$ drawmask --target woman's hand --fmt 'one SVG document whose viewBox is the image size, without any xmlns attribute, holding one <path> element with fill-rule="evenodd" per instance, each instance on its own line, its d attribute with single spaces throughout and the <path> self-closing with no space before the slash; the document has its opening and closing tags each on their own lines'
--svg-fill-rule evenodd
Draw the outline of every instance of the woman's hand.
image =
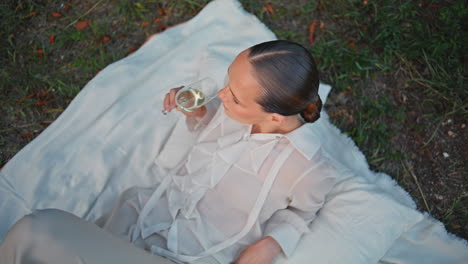
<svg viewBox="0 0 468 264">
<path fill-rule="evenodd" d="M 165 96 L 163 104 L 164 108 L 164 111 L 167 113 L 175 109 L 183 114 L 188 117 L 200 117 L 200 118 L 204 116 L 206 112 L 206 107 L 204 106 L 195 109 L 191 112 L 187 112 L 183 111 L 176 105 L 175 100 L 176 93 L 181 89 L 184 87 L 183 86 L 179 87 L 170 89 L 168 93 Z"/>
<path fill-rule="evenodd" d="M 276 240 L 269 236 L 267 236 L 256 242 L 248 247 L 243 251 L 241 253 L 238 257 L 233 264 L 270 264 L 273 260 L 281 251 L 281 247 L 276 241 Z"/>
</svg>

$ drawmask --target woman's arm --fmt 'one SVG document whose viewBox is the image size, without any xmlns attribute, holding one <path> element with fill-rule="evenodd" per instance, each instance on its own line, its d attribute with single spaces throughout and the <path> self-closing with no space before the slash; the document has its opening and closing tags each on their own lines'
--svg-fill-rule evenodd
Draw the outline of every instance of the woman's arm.
<svg viewBox="0 0 468 264">
<path fill-rule="evenodd" d="M 280 246 L 272 236 L 267 236 L 251 245 L 244 250 L 235 261 L 234 264 L 269 264 L 273 261 L 276 256 L 280 254 L 281 250 Z"/>
<path fill-rule="evenodd" d="M 278 210 L 267 220 L 263 234 L 272 238 L 279 246 L 282 252 L 287 258 L 292 256 L 303 235 L 309 231 L 308 225 L 312 222 L 318 212 L 323 205 L 327 194 L 335 184 L 336 180 L 336 169 L 327 162 L 316 161 L 314 164 L 321 164 L 317 166 L 313 164 L 310 169 L 306 170 L 295 182 L 291 188 L 288 197 L 289 203 L 287 208 Z"/>
</svg>

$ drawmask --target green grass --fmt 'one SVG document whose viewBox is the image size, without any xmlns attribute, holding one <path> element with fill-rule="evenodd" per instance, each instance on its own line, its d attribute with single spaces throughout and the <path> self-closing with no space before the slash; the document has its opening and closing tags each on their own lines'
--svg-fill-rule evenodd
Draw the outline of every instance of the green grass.
<svg viewBox="0 0 468 264">
<path fill-rule="evenodd" d="M 426 96 L 436 100 L 444 112 L 449 113 L 455 110 L 461 111 L 466 100 L 467 91 L 463 86 L 463 60 L 464 54 L 462 22 L 464 16 L 468 15 L 468 8 L 460 1 L 451 1 L 447 3 L 434 6 L 430 4 L 419 6 L 424 2 L 414 1 L 369 1 L 368 6 L 359 1 L 339 0 L 325 3 L 329 18 L 342 19 L 341 27 L 328 33 L 332 39 L 342 39 L 334 44 L 326 43 L 330 50 L 334 49 L 342 54 L 334 54 L 333 58 L 361 59 L 349 56 L 350 51 L 343 47 L 343 43 L 348 39 L 353 39 L 359 51 L 364 51 L 363 58 L 359 62 L 362 67 L 347 65 L 336 59 L 325 61 L 325 68 L 333 69 L 333 65 L 338 64 L 344 67 L 338 72 L 348 72 L 348 76 L 358 72 L 361 76 L 368 75 L 369 71 L 389 73 L 402 67 L 411 77 L 410 81 L 424 84 Z M 434 5 L 441 1 L 432 1 Z"/>
<path fill-rule="evenodd" d="M 369 78 L 379 74 L 391 74 L 400 69 L 410 76 L 410 81 L 423 86 L 427 96 L 437 102 L 437 107 L 445 113 L 465 113 L 466 107 L 467 90 L 463 85 L 463 59 L 465 54 L 462 25 L 463 18 L 468 14 L 468 9 L 462 1 L 447 1 L 441 4 L 440 1 L 431 1 L 427 3 L 418 1 L 388 1 L 384 0 L 370 1 L 365 5 L 363 1 L 345 0 L 335 1 L 310 1 L 299 7 L 284 4 L 280 1 L 264 1 L 256 5 L 249 1 L 243 1 L 245 7 L 254 13 L 268 24 L 272 24 L 281 16 L 293 17 L 298 15 L 315 16 L 325 23 L 325 29 L 318 32 L 317 41 L 310 49 L 319 62 L 321 70 L 327 74 L 326 79 L 339 89 L 352 85 L 354 80 Z M 305 44 L 303 34 L 292 33 L 291 28 L 283 29 L 273 28 L 274 32 L 281 38 L 296 40 Z M 265 14 L 261 4 L 270 3 L 277 8 L 274 15 Z M 328 21 L 338 21 L 333 25 L 329 25 Z M 303 25 L 304 29 L 309 25 Z"/>
</svg>

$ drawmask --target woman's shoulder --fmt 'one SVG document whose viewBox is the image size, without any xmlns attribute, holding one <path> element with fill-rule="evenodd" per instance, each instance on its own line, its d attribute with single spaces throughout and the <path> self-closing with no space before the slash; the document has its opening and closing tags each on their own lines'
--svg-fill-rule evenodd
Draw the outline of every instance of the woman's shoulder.
<svg viewBox="0 0 468 264">
<path fill-rule="evenodd" d="M 290 185 L 290 190 L 295 189 L 300 186 L 307 188 L 323 183 L 332 184 L 332 185 L 337 181 L 339 173 L 339 168 L 333 160 L 327 157 L 322 149 L 318 149 L 312 157 L 310 158 L 305 157 L 301 152 L 296 149 L 294 149 L 289 159 L 284 165 L 282 169 L 282 174 L 283 176 L 281 182 Z"/>
<path fill-rule="evenodd" d="M 322 176 L 334 177 L 339 171 L 339 165 L 334 160 L 329 157 L 323 148 L 319 147 L 312 157 L 308 158 L 298 154 L 297 159 L 301 161 L 304 165 L 304 171 L 321 171 Z"/>
</svg>

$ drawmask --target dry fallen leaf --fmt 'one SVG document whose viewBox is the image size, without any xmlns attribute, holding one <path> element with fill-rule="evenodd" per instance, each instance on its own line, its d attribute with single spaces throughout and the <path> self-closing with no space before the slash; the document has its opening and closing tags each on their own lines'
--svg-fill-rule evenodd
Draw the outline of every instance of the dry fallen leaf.
<svg viewBox="0 0 468 264">
<path fill-rule="evenodd" d="M 76 29 L 81 31 L 82 30 L 83 30 L 88 27 L 91 22 L 91 19 L 87 19 L 89 20 L 78 21 L 75 26 L 76 26 Z"/>
<path fill-rule="evenodd" d="M 112 38 L 108 35 L 105 35 L 102 40 L 102 44 L 104 44 L 110 41 L 111 39 Z"/>
<path fill-rule="evenodd" d="M 163 19 L 160 17 L 156 18 L 152 21 L 155 23 L 158 23 Z"/>
<path fill-rule="evenodd" d="M 356 49 L 356 45 L 354 41 L 353 40 L 349 40 L 348 43 L 348 44 L 353 50 L 355 54 L 358 54 L 359 52 L 357 48 Z"/>
<path fill-rule="evenodd" d="M 314 38 L 315 28 L 317 25 L 318 24 L 317 21 L 314 21 L 310 24 L 309 29 L 309 44 L 312 44 L 314 42 Z"/>
<path fill-rule="evenodd" d="M 135 46 L 131 46 L 127 51 L 126 57 L 127 56 L 133 53 L 134 51 L 135 53 L 136 47 Z"/>
<path fill-rule="evenodd" d="M 52 17 L 58 18 L 63 16 L 63 15 L 57 12 L 52 12 Z"/>
<path fill-rule="evenodd" d="M 140 26 L 143 28 L 146 27 L 151 23 L 148 21 L 143 22 Z"/>
<path fill-rule="evenodd" d="M 165 25 L 160 24 L 160 25 L 157 26 L 157 30 L 160 31 L 164 31 L 165 30 L 167 26 Z"/>
<path fill-rule="evenodd" d="M 265 5 L 262 9 L 262 13 L 269 12 L 270 14 L 274 14 L 275 13 L 274 10 L 273 6 L 272 6 L 269 4 Z"/>
<path fill-rule="evenodd" d="M 45 90 L 41 92 L 38 96 L 41 100 L 42 99 L 47 95 L 47 90 L 46 92 Z"/>
<path fill-rule="evenodd" d="M 44 57 L 44 53 L 42 49 L 37 49 L 37 53 L 40 58 L 43 58 Z"/>
<path fill-rule="evenodd" d="M 23 138 L 31 138 L 33 136 L 33 132 L 29 132 L 27 133 L 26 133 L 19 135 Z"/>
<path fill-rule="evenodd" d="M 38 101 L 34 104 L 39 107 L 44 105 L 48 102 L 46 101 Z"/>
<path fill-rule="evenodd" d="M 33 11 L 31 12 L 27 15 L 23 18 L 29 18 L 38 14 L 40 13 L 37 11 Z"/>
<path fill-rule="evenodd" d="M 55 41 L 55 36 L 53 35 L 52 34 L 49 38 L 49 43 L 54 43 Z"/>
<path fill-rule="evenodd" d="M 166 10 L 164 9 L 161 3 L 158 3 L 158 12 L 159 12 L 161 16 L 166 16 L 167 14 Z"/>
<path fill-rule="evenodd" d="M 17 101 L 18 104 L 21 103 L 27 99 L 29 99 L 35 96 L 37 94 L 35 93 L 31 93 L 29 94 Z"/>
<path fill-rule="evenodd" d="M 70 3 L 66 3 L 64 9 L 65 12 L 69 10 L 71 6 L 71 4 Z"/>
</svg>

